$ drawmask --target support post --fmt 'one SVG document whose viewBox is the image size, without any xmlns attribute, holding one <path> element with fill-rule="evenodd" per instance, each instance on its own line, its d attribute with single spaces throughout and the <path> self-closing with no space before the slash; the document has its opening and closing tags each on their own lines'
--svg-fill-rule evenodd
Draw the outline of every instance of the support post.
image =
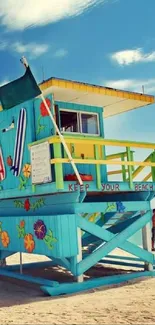
<svg viewBox="0 0 155 325">
<path fill-rule="evenodd" d="M 82 260 L 82 238 L 81 229 L 79 228 L 77 228 L 77 232 L 78 246 L 79 254 L 77 256 L 77 263 L 81 262 Z M 77 276 L 76 280 L 77 278 L 77 282 L 83 282 L 83 274 L 79 276 Z"/>
<path fill-rule="evenodd" d="M 130 189 L 133 189 L 133 185 L 132 170 L 132 166 L 128 166 L 128 170 L 129 178 Z M 131 152 L 130 147 L 128 147 L 126 148 L 127 154 L 127 161 L 132 161 Z"/>
<path fill-rule="evenodd" d="M 122 170 L 123 182 L 126 182 L 126 166 L 124 165 L 122 165 Z M 122 154 L 121 157 L 121 161 L 125 161 L 124 154 Z"/>
<path fill-rule="evenodd" d="M 134 151 L 130 151 L 131 155 L 131 160 L 134 161 Z M 132 171 L 134 172 L 135 168 L 134 164 L 132 167 Z"/>
<path fill-rule="evenodd" d="M 6 259 L 4 258 L 0 260 L 0 267 L 5 267 L 6 265 Z"/>
<path fill-rule="evenodd" d="M 101 167 L 98 165 L 96 165 L 96 184 L 98 189 L 101 189 Z M 95 159 L 98 159 L 96 160 L 100 159 L 99 147 L 98 145 L 94 145 L 94 153 Z"/>
<path fill-rule="evenodd" d="M 20 252 L 20 274 L 24 273 L 23 272 L 22 258 L 22 252 Z"/>
<path fill-rule="evenodd" d="M 144 249 L 149 252 L 151 252 L 151 230 L 150 223 L 146 224 L 142 229 L 142 237 L 143 249 Z M 151 263 L 145 262 L 144 267 L 145 270 L 149 271 L 153 271 L 153 265 Z M 146 212 L 141 212 L 141 216 L 142 215 Z"/>
<path fill-rule="evenodd" d="M 58 189 L 62 189 L 64 188 L 63 175 L 63 170 L 62 163 L 56 163 L 54 167 L 55 167 L 55 174 L 56 188 Z M 57 158 L 62 158 L 61 147 L 61 143 L 54 143 L 53 145 L 54 153 L 54 157 Z"/>
</svg>

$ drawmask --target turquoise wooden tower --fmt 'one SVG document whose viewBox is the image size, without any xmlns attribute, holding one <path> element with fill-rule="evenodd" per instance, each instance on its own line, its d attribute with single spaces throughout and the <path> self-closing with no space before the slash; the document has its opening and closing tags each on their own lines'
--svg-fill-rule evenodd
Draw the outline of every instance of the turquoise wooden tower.
<svg viewBox="0 0 155 325">
<path fill-rule="evenodd" d="M 0 115 L 1 119 L 0 150 L 0 254 L 1 263 L 0 275 L 21 279 L 39 284 L 42 290 L 49 295 L 56 295 L 81 291 L 100 286 L 123 282 L 135 278 L 146 276 L 154 276 L 154 256 L 151 251 L 151 240 L 150 225 L 152 214 L 150 203 L 155 193 L 155 144 L 138 142 L 124 141 L 113 139 L 107 139 L 104 130 L 104 118 L 155 103 L 154 97 L 142 94 L 134 93 L 55 78 L 51 78 L 39 85 L 43 94 L 7 109 L 1 108 Z M 74 277 L 71 283 L 60 283 L 54 280 L 48 280 L 26 275 L 24 269 L 43 266 L 50 267 L 55 265 L 62 266 Z M 85 275 L 93 267 L 98 263 L 102 264 L 123 265 L 140 269 L 140 271 L 128 272 L 122 275 L 104 276 L 88 280 Z M 22 264 L 22 252 L 44 255 L 48 257 L 51 261 L 39 264 Z M 137 147 L 142 150 L 150 149 L 151 154 L 143 161 L 134 161 L 134 151 Z M 5 265 L 6 258 L 20 251 L 21 264 L 12 266 Z M 129 253 L 129 257 L 118 256 L 110 253 L 117 248 Z M 135 180 L 147 166 L 151 170 L 139 181 Z M 111 149 L 120 147 L 119 151 L 107 155 L 107 149 L 110 145 Z M 119 181 L 115 181 L 115 175 L 119 175 Z M 119 168 L 112 169 L 112 165 Z"/>
</svg>

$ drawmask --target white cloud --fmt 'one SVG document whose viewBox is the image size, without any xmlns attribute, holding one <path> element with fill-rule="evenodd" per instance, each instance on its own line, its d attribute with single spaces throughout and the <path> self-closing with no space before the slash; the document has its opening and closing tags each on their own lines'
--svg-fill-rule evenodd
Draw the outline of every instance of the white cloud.
<svg viewBox="0 0 155 325">
<path fill-rule="evenodd" d="M 1 24 L 5 26 L 9 29 L 16 30 L 22 30 L 22 29 L 34 26 L 41 26 L 58 21 L 65 18 L 68 18 L 79 15 L 91 7 L 104 3 L 107 0 L 38 0 L 15 0 L 0 0 L 0 12 Z"/>
<path fill-rule="evenodd" d="M 11 43 L 3 41 L 0 44 L 0 51 L 2 51 L 6 50 L 15 52 L 21 54 L 28 54 L 32 59 L 40 56 L 46 53 L 49 49 L 49 45 L 47 44 L 39 44 L 31 42 L 32 43 L 24 44 L 20 42 Z"/>
<path fill-rule="evenodd" d="M 153 94 L 155 91 L 155 79 L 151 78 L 153 79 L 128 79 L 112 80 L 106 81 L 104 84 L 104 86 L 113 88 L 117 89 L 128 90 L 136 92 L 138 92 L 142 93 L 143 91 L 142 87 L 144 86 L 144 93 L 149 94 Z"/>
<path fill-rule="evenodd" d="M 131 65 L 129 64 L 144 62 L 144 63 L 148 62 L 152 62 L 155 61 L 155 51 L 146 53 L 145 54 L 142 48 L 138 48 L 136 49 L 129 49 L 121 51 L 116 52 L 111 54 L 110 57 L 112 60 L 116 62 L 120 65 Z"/>
<path fill-rule="evenodd" d="M 7 51 L 15 52 L 19 54 L 25 55 L 29 54 L 29 58 L 33 59 L 42 55 L 48 52 L 50 48 L 51 47 L 47 44 L 38 44 L 33 42 L 25 44 L 20 42 L 11 43 L 3 41 L 0 44 L 0 51 L 9 50 Z M 65 48 L 59 48 L 61 49 L 57 49 L 55 52 L 51 52 L 54 58 L 62 58 L 66 56 L 67 56 L 68 52 Z"/>
<path fill-rule="evenodd" d="M 20 54 L 30 54 L 32 58 L 38 57 L 47 52 L 49 48 L 49 45 L 47 44 L 39 44 L 35 43 L 23 44 L 19 42 L 18 42 L 11 44 L 11 49 L 16 52 Z"/>
<path fill-rule="evenodd" d="M 54 54 L 55 57 L 58 58 L 62 58 L 66 56 L 67 56 L 68 52 L 67 50 L 62 48 L 63 49 L 58 49 Z"/>
</svg>

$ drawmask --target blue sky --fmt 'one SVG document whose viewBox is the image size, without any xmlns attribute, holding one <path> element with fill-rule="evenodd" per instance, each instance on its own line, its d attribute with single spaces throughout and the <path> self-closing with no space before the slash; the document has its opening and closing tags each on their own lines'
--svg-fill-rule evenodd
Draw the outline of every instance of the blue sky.
<svg viewBox="0 0 155 325">
<path fill-rule="evenodd" d="M 53 76 L 70 79 L 124 89 L 141 92 L 143 84 L 147 93 L 155 95 L 155 21 L 154 17 L 155 7 L 155 0 L 150 0 L 146 1 L 142 0 L 35 0 L 6 0 L 0 2 L 0 60 L 1 64 L 0 75 L 0 84 L 17 78 L 23 73 L 23 69 L 20 64 L 19 60 L 22 55 L 26 56 L 38 81 L 42 81 L 43 77 L 43 70 L 45 79 L 49 78 Z M 155 105 L 146 107 L 129 113 L 110 118 L 105 121 L 106 138 L 126 139 L 155 142 Z"/>
</svg>

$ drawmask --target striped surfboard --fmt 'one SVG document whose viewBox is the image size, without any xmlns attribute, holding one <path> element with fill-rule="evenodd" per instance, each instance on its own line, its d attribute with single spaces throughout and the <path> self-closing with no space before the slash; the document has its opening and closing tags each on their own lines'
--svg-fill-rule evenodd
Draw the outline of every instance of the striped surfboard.
<svg viewBox="0 0 155 325">
<path fill-rule="evenodd" d="M 17 177 L 20 173 L 21 172 L 21 168 L 23 156 L 23 152 L 25 139 L 26 121 L 26 111 L 23 107 L 20 111 L 18 120 L 17 125 L 17 129 L 15 143 L 14 154 L 13 165 L 11 168 L 12 172 L 13 170 L 13 175 Z"/>
<path fill-rule="evenodd" d="M 0 148 L 0 181 L 3 181 L 5 178 L 5 169 L 3 157 L 2 152 L 1 146 Z"/>
</svg>

